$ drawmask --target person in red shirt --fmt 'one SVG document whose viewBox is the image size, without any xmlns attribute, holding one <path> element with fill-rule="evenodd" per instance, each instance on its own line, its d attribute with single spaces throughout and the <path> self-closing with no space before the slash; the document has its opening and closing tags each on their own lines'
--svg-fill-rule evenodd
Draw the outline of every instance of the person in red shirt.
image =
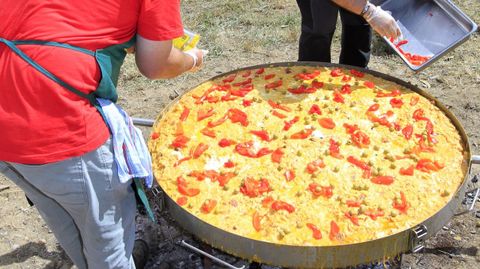
<svg viewBox="0 0 480 269">
<path fill-rule="evenodd" d="M 35 204 L 38 210 L 66 252 L 78 268 L 136 268 L 131 257 L 134 235 L 135 197 L 130 184 L 120 182 L 111 140 L 111 134 L 95 98 L 105 98 L 114 102 L 117 98 L 115 88 L 121 63 L 125 56 L 125 50 L 133 45 L 136 49 L 135 60 L 141 73 L 151 79 L 170 78 L 200 67 L 203 61 L 204 52 L 197 49 L 186 54 L 172 47 L 172 39 L 183 35 L 183 27 L 180 14 L 179 0 L 88 0 L 80 2 L 69 0 L 27 0 L 23 1 L 3 0 L 0 12 L 0 118 L 0 171 L 18 185 Z"/>
</svg>

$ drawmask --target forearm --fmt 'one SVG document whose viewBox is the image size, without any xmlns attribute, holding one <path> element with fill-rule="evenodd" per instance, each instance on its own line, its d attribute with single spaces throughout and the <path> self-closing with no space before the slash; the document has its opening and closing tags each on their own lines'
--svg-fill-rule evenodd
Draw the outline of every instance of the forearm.
<svg viewBox="0 0 480 269">
<path fill-rule="evenodd" d="M 333 2 L 339 6 L 349 11 L 358 15 L 360 15 L 364 8 L 367 2 L 367 0 L 332 0 L 332 2 Z"/>
<path fill-rule="evenodd" d="M 193 57 L 190 56 L 173 47 L 171 41 L 156 42 L 145 39 L 139 36 L 137 39 L 137 48 L 135 56 L 136 63 L 141 73 L 150 79 L 162 79 L 175 77 L 191 69 L 194 64 Z"/>
</svg>

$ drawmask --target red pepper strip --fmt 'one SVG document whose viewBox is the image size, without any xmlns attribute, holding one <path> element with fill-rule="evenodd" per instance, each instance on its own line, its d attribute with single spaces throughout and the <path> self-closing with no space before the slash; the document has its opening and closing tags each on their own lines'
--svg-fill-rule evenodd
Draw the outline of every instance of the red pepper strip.
<svg viewBox="0 0 480 269">
<path fill-rule="evenodd" d="M 399 173 L 402 175 L 409 176 L 413 176 L 414 174 L 414 165 L 411 165 L 407 168 L 400 168 Z"/>
<path fill-rule="evenodd" d="M 215 109 L 211 108 L 207 110 L 205 109 L 200 109 L 198 112 L 197 117 L 197 121 L 200 121 L 209 117 L 215 114 L 214 110 Z"/>
<path fill-rule="evenodd" d="M 351 125 L 347 123 L 343 123 L 345 124 L 343 125 L 345 128 L 347 133 L 350 134 L 354 134 L 357 130 L 358 132 L 359 128 L 357 124 Z"/>
<path fill-rule="evenodd" d="M 394 181 L 394 177 L 390 176 L 378 176 L 371 179 L 371 181 L 372 183 L 382 185 L 391 185 Z"/>
<path fill-rule="evenodd" d="M 218 145 L 223 148 L 223 147 L 227 147 L 235 144 L 237 143 L 233 140 L 228 139 L 224 138 L 219 141 Z"/>
<path fill-rule="evenodd" d="M 401 198 L 401 202 L 399 203 L 396 201 L 397 199 L 394 200 L 393 205 L 394 208 L 400 211 L 401 214 L 406 214 L 409 207 L 409 205 L 407 202 L 405 194 L 401 191 L 400 194 Z"/>
<path fill-rule="evenodd" d="M 181 114 L 180 119 L 181 121 L 185 121 L 187 118 L 190 112 L 190 111 L 191 110 L 186 107 L 184 107 L 184 109 Z"/>
<path fill-rule="evenodd" d="M 258 69 L 255 73 L 255 74 L 259 75 L 264 73 L 265 69 L 266 68 L 262 68 Z"/>
<path fill-rule="evenodd" d="M 342 82 L 347 82 L 351 80 L 353 78 L 351 76 L 345 75 L 344 75 L 342 79 Z"/>
<path fill-rule="evenodd" d="M 313 161 L 308 164 L 307 163 L 306 171 L 307 173 L 312 174 L 318 170 L 318 168 L 324 168 L 325 166 L 323 160 L 319 159 L 314 161 Z"/>
<path fill-rule="evenodd" d="M 388 128 L 391 127 L 392 124 L 390 123 L 385 115 L 380 116 L 382 117 L 377 117 L 374 113 L 367 111 L 367 113 L 366 114 L 370 121 L 374 123 L 376 122 L 380 124 L 381 125 L 388 127 Z"/>
<path fill-rule="evenodd" d="M 336 223 L 335 221 L 331 221 L 330 226 L 330 227 L 329 239 L 332 240 L 338 239 L 337 238 L 340 231 L 339 227 Z"/>
<path fill-rule="evenodd" d="M 330 74 L 332 77 L 336 77 L 343 76 L 344 74 L 342 70 L 338 68 L 334 69 L 333 69 Z"/>
<path fill-rule="evenodd" d="M 202 153 L 206 151 L 207 150 L 209 146 L 202 143 L 200 143 L 195 149 L 192 156 L 194 160 L 195 159 L 196 159 L 200 157 Z"/>
<path fill-rule="evenodd" d="M 188 184 L 186 180 L 182 177 L 180 175 L 177 179 L 177 190 L 182 194 L 191 197 L 195 196 L 199 194 L 200 190 L 195 188 L 188 188 Z"/>
<path fill-rule="evenodd" d="M 351 86 L 348 84 L 344 84 L 346 85 L 343 85 L 340 91 L 341 94 L 350 94 L 352 93 Z"/>
<path fill-rule="evenodd" d="M 412 137 L 413 131 L 413 125 L 411 124 L 409 124 L 402 129 L 402 133 L 407 140 L 408 140 Z"/>
<path fill-rule="evenodd" d="M 305 129 L 291 135 L 290 138 L 293 139 L 304 139 L 308 138 L 312 134 L 314 130 L 311 128 L 309 129 Z"/>
<path fill-rule="evenodd" d="M 424 116 L 424 110 L 420 108 L 420 109 L 415 110 L 413 114 L 413 116 L 412 116 L 415 121 L 420 121 L 424 120 L 425 121 L 429 121 L 429 119 Z"/>
<path fill-rule="evenodd" d="M 201 130 L 201 133 L 206 136 L 213 138 L 217 138 L 216 137 L 215 131 L 212 130 L 207 128 L 205 128 Z"/>
<path fill-rule="evenodd" d="M 320 108 L 317 104 L 313 104 L 310 109 L 308 113 L 310 114 L 314 114 L 321 115 L 322 113 Z"/>
<path fill-rule="evenodd" d="M 207 176 L 204 172 L 200 172 L 200 171 L 195 170 L 191 172 L 187 175 L 193 177 L 194 177 L 199 181 L 204 181 Z"/>
<path fill-rule="evenodd" d="M 295 74 L 295 79 L 300 80 L 309 80 L 313 79 L 319 75 L 320 75 L 321 72 L 318 70 L 316 70 L 311 73 L 300 73 L 296 75 Z"/>
<path fill-rule="evenodd" d="M 232 85 L 236 87 L 243 86 L 247 85 L 252 83 L 252 78 L 248 78 L 247 80 L 240 82 L 232 84 Z"/>
<path fill-rule="evenodd" d="M 363 76 L 364 78 L 364 73 L 360 71 L 354 70 L 356 69 L 352 69 L 351 68 L 350 73 L 356 77 L 362 78 Z"/>
<path fill-rule="evenodd" d="M 177 136 L 172 143 L 171 146 L 175 148 L 184 148 L 190 139 L 187 137 L 183 135 L 179 135 L 181 136 Z"/>
<path fill-rule="evenodd" d="M 411 106 L 415 106 L 418 102 L 419 101 L 419 97 L 417 96 L 412 96 L 410 100 L 410 104 Z"/>
<path fill-rule="evenodd" d="M 324 85 L 324 83 L 316 80 L 314 80 L 313 82 L 312 80 L 311 86 L 314 88 L 318 89 L 323 87 Z"/>
<path fill-rule="evenodd" d="M 344 214 L 346 218 L 350 219 L 350 220 L 354 225 L 359 226 L 359 220 L 357 216 L 355 215 L 350 215 L 350 213 L 349 212 L 345 212 L 345 214 Z"/>
<path fill-rule="evenodd" d="M 205 214 L 207 214 L 211 212 L 216 205 L 217 203 L 217 201 L 212 199 L 208 199 L 206 200 L 205 200 L 200 209 L 201 212 Z"/>
<path fill-rule="evenodd" d="M 404 103 L 403 102 L 401 99 L 394 98 L 393 97 L 390 101 L 391 106 L 394 108 L 401 108 Z"/>
<path fill-rule="evenodd" d="M 284 210 L 290 213 L 292 213 L 295 211 L 295 207 L 292 205 L 288 203 L 283 201 L 277 200 L 278 201 L 274 201 L 271 206 L 271 209 L 275 211 Z"/>
<path fill-rule="evenodd" d="M 288 121 L 284 121 L 284 126 L 283 130 L 286 131 L 288 131 L 293 125 L 294 124 L 299 121 L 299 117 L 297 116 L 295 116 L 292 120 Z"/>
<path fill-rule="evenodd" d="M 286 170 L 284 174 L 286 181 L 290 181 L 294 179 L 296 175 L 295 176 L 295 171 L 293 169 L 290 169 Z"/>
<path fill-rule="evenodd" d="M 245 99 L 242 101 L 242 105 L 245 107 L 251 106 L 251 105 L 253 101 L 254 100 L 249 100 Z"/>
<path fill-rule="evenodd" d="M 380 104 L 374 104 L 370 106 L 367 111 L 369 112 L 373 112 L 378 110 L 380 106 L 378 105 Z"/>
<path fill-rule="evenodd" d="M 262 207 L 267 208 L 271 206 L 271 205 L 274 201 L 274 199 L 270 196 L 268 196 L 264 198 L 261 203 L 262 203 Z"/>
<path fill-rule="evenodd" d="M 348 156 L 350 157 L 347 157 L 347 161 L 351 163 L 364 171 L 363 176 L 363 178 L 370 178 L 371 174 L 371 167 L 366 163 L 360 160 L 359 160 L 352 156 Z"/>
<path fill-rule="evenodd" d="M 266 80 L 267 80 L 271 79 L 275 77 L 275 74 L 267 74 L 269 75 L 265 75 L 264 78 Z"/>
<path fill-rule="evenodd" d="M 401 92 L 397 89 L 395 89 L 390 92 L 377 92 L 376 98 L 377 97 L 395 97 L 401 95 Z"/>
<path fill-rule="evenodd" d="M 179 197 L 176 201 L 178 205 L 183 206 L 187 204 L 188 200 L 188 198 L 184 196 L 180 196 L 182 197 Z"/>
<path fill-rule="evenodd" d="M 364 214 L 368 216 L 373 220 L 375 220 L 379 217 L 384 216 L 385 214 L 383 210 L 379 210 L 375 211 L 370 209 L 371 210 L 367 210 Z"/>
<path fill-rule="evenodd" d="M 333 95 L 334 97 L 333 96 L 333 101 L 337 102 L 338 103 L 345 103 L 345 99 L 344 98 L 338 91 L 334 91 Z"/>
<path fill-rule="evenodd" d="M 182 163 L 191 159 L 193 158 L 190 156 L 186 156 L 188 157 L 185 157 L 181 159 L 176 162 L 175 161 L 174 167 L 176 167 Z"/>
<path fill-rule="evenodd" d="M 221 81 L 224 83 L 229 83 L 235 80 L 237 74 L 235 73 L 233 74 L 232 74 L 226 77 L 226 78 Z"/>
<path fill-rule="evenodd" d="M 232 101 L 237 99 L 238 98 L 234 96 L 233 97 L 229 91 L 227 94 L 221 97 L 221 101 Z"/>
<path fill-rule="evenodd" d="M 315 225 L 311 223 L 307 223 L 306 225 L 311 231 L 312 229 L 312 237 L 317 240 L 323 239 L 322 238 L 322 234 L 320 230 Z"/>
<path fill-rule="evenodd" d="M 160 135 L 158 133 L 154 132 L 152 132 L 151 137 L 152 140 L 154 140 L 158 139 Z"/>
<path fill-rule="evenodd" d="M 340 143 L 332 139 L 330 139 L 329 153 L 330 155 L 331 156 L 338 159 L 342 159 L 343 157 L 344 156 L 340 154 Z"/>
<path fill-rule="evenodd" d="M 220 99 L 220 97 L 216 96 L 207 96 L 206 100 L 210 103 L 217 103 Z"/>
<path fill-rule="evenodd" d="M 348 207 L 360 207 L 363 201 L 361 200 L 347 200 L 346 203 Z"/>
<path fill-rule="evenodd" d="M 322 196 L 328 199 L 329 198 L 333 196 L 333 187 L 331 186 L 321 186 L 316 183 L 310 183 L 308 188 L 314 197 L 315 198 Z"/>
<path fill-rule="evenodd" d="M 278 103 L 271 100 L 268 100 L 268 104 L 273 108 L 275 109 L 279 109 L 284 111 L 286 112 L 290 112 L 292 111 L 291 108 L 288 107 L 284 105 L 282 105 Z"/>
<path fill-rule="evenodd" d="M 249 142 L 240 143 L 236 145 L 235 150 L 238 153 L 243 156 L 249 157 L 252 158 L 258 158 L 269 154 L 273 152 L 273 151 L 267 148 L 261 148 L 258 152 L 254 152 L 253 146 L 253 142 L 251 141 L 247 141 Z"/>
<path fill-rule="evenodd" d="M 321 127 L 325 128 L 326 129 L 333 129 L 337 126 L 331 118 L 320 118 L 318 121 Z"/>
<path fill-rule="evenodd" d="M 359 130 L 352 134 L 351 137 L 352 141 L 357 147 L 362 148 L 367 148 L 370 143 L 370 140 L 368 136 L 363 132 Z"/>
<path fill-rule="evenodd" d="M 279 81 L 275 81 L 267 84 L 265 86 L 266 89 L 272 89 L 277 88 L 283 85 L 283 81 L 281 80 L 277 80 Z"/>
<path fill-rule="evenodd" d="M 262 218 L 260 214 L 256 211 L 255 211 L 252 217 L 252 224 L 255 230 L 258 232 L 261 230 L 261 220 Z"/>
<path fill-rule="evenodd" d="M 374 83 L 369 81 L 365 81 L 364 84 L 365 86 L 371 89 L 375 88 L 375 84 Z"/>
<path fill-rule="evenodd" d="M 235 164 L 230 160 L 228 160 L 228 161 L 224 163 L 224 167 L 227 168 L 231 168 L 235 167 Z"/>
<path fill-rule="evenodd" d="M 284 154 L 283 150 L 281 149 L 283 148 L 278 148 L 274 151 L 273 151 L 271 156 L 272 162 L 276 163 L 280 163 L 282 158 Z"/>
<path fill-rule="evenodd" d="M 313 87 L 308 88 L 303 85 L 301 85 L 297 88 L 293 88 L 295 89 L 289 88 L 288 90 L 290 93 L 295 94 L 303 94 L 312 93 L 316 92 L 317 89 Z"/>
<path fill-rule="evenodd" d="M 435 172 L 440 170 L 445 166 L 435 161 L 433 161 L 429 159 L 421 159 L 417 162 L 416 169 L 418 170 L 429 173 L 433 171 Z"/>
<path fill-rule="evenodd" d="M 237 89 L 233 89 L 228 92 L 233 96 L 240 97 L 244 97 L 251 91 L 249 90 L 244 90 L 240 89 L 236 90 Z"/>
<path fill-rule="evenodd" d="M 228 183 L 229 180 L 235 176 L 236 175 L 232 172 L 227 172 L 229 173 L 222 173 L 217 176 L 217 179 L 219 183 L 219 186 L 223 187 L 224 186 Z"/>
<path fill-rule="evenodd" d="M 254 180 L 253 178 L 247 177 L 243 182 L 240 188 L 240 192 L 245 195 L 251 198 L 257 197 L 265 193 L 270 191 L 270 188 L 268 180 L 263 178 L 259 180 Z"/>
<path fill-rule="evenodd" d="M 209 121 L 207 125 L 210 129 L 211 128 L 218 126 L 222 124 L 227 120 L 228 116 L 228 114 L 225 114 L 223 117 L 215 121 Z"/>
<path fill-rule="evenodd" d="M 272 111 L 272 115 L 273 115 L 281 119 L 283 119 L 287 117 L 286 115 L 282 114 L 279 112 L 275 110 Z"/>
<path fill-rule="evenodd" d="M 228 117 L 231 121 L 233 123 L 239 123 L 243 126 L 248 126 L 249 123 L 247 118 L 247 114 L 244 112 L 238 109 L 232 108 L 234 109 L 229 109 L 227 113 Z"/>
<path fill-rule="evenodd" d="M 265 130 L 251 130 L 250 133 L 258 137 L 263 141 L 271 141 L 271 139 L 268 134 Z"/>
</svg>

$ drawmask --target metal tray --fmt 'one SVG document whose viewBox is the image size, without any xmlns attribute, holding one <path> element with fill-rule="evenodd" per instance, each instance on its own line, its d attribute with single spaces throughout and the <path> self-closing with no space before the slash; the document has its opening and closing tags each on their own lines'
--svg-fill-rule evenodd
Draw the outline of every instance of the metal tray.
<svg viewBox="0 0 480 269">
<path fill-rule="evenodd" d="M 382 9 L 390 11 L 402 30 L 403 38 L 410 42 L 402 46 L 403 51 L 424 56 L 432 56 L 429 60 L 419 66 L 412 65 L 396 48 L 388 39 L 384 37 L 387 42 L 399 55 L 409 68 L 415 71 L 419 71 L 425 68 L 456 47 L 468 39 L 471 34 L 477 30 L 477 25 L 449 0 L 387 0 L 381 5 Z"/>
</svg>

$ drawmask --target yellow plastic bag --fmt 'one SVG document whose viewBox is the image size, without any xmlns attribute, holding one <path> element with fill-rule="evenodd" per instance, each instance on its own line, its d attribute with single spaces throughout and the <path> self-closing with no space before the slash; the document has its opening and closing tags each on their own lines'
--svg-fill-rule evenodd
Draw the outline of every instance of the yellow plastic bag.
<svg viewBox="0 0 480 269">
<path fill-rule="evenodd" d="M 198 43 L 200 39 L 200 35 L 197 34 L 190 31 L 186 29 L 184 29 L 184 35 L 173 40 L 173 46 L 178 49 L 183 51 L 187 51 L 192 49 L 195 48 Z"/>
</svg>

